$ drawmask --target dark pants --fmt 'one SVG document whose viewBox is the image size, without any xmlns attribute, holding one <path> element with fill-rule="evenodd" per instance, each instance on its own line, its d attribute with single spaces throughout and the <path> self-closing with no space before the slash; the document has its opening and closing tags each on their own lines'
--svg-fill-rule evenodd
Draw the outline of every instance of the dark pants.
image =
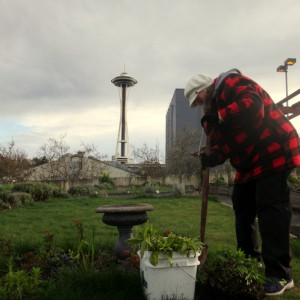
<svg viewBox="0 0 300 300">
<path fill-rule="evenodd" d="M 256 227 L 256 215 L 258 218 L 259 229 L 262 242 L 261 256 L 265 265 L 265 275 L 268 277 L 275 277 L 288 279 L 292 279 L 292 270 L 290 263 L 292 257 L 289 239 L 289 235 L 291 220 L 291 209 L 289 188 L 287 184 L 287 179 L 291 171 L 289 170 L 283 172 L 268 176 L 243 184 L 235 184 L 232 197 L 236 220 L 236 225 L 237 247 L 242 250 L 248 255 L 253 257 L 260 258 L 260 254 L 258 248 L 258 237 Z"/>
</svg>

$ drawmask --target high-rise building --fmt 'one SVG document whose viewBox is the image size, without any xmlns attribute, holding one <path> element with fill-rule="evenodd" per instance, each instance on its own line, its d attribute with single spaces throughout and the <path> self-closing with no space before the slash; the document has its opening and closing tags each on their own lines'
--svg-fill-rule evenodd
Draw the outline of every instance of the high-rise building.
<svg viewBox="0 0 300 300">
<path fill-rule="evenodd" d="M 185 134 L 183 133 L 189 131 L 194 131 L 199 132 L 199 137 L 202 130 L 201 119 L 203 115 L 202 107 L 198 106 L 194 108 L 190 108 L 189 102 L 184 96 L 184 89 L 175 89 L 173 96 L 166 115 L 166 151 L 165 155 L 167 164 L 168 158 L 168 149 L 172 149 L 175 145 L 176 139 L 180 134 Z M 198 151 L 199 145 L 190 150 L 193 151 Z"/>
</svg>

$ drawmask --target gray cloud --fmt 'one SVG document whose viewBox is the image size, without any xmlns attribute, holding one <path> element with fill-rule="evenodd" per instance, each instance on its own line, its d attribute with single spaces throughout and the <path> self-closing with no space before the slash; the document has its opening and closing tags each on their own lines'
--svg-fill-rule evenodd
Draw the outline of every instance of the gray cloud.
<svg viewBox="0 0 300 300">
<path fill-rule="evenodd" d="M 32 154 L 46 139 L 66 132 L 70 143 L 76 147 L 80 141 L 86 139 L 99 145 L 109 155 L 114 154 L 118 126 L 119 102 L 117 88 L 109 81 L 125 70 L 139 82 L 131 89 L 129 103 L 129 133 L 131 142 L 136 144 L 148 141 L 159 141 L 163 151 L 165 114 L 175 88 L 183 88 L 190 77 L 199 72 L 209 73 L 213 76 L 233 67 L 240 68 L 243 72 L 257 81 L 278 101 L 285 96 L 284 75 L 276 72 L 276 67 L 288 57 L 296 57 L 299 53 L 299 16 L 300 4 L 299 0 L 250 1 L 218 0 L 214 1 L 128 0 L 111 1 L 101 0 L 63 0 L 59 1 L 45 0 L 13 0 L 0 2 L 0 99 L 1 103 L 0 144 L 4 144 L 11 135 L 18 144 Z M 299 88 L 300 69 L 297 64 L 288 71 L 290 92 Z M 7 121 L 18 126 L 7 126 Z"/>
</svg>

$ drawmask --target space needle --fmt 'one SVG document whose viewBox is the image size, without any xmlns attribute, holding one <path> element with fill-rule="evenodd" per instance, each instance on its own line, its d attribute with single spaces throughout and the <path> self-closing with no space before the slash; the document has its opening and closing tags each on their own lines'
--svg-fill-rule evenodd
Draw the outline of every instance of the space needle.
<svg viewBox="0 0 300 300">
<path fill-rule="evenodd" d="M 138 81 L 124 72 L 119 76 L 116 77 L 111 80 L 112 83 L 119 88 L 120 104 L 121 104 L 120 109 L 120 120 L 118 134 L 116 150 L 115 156 L 114 156 L 113 160 L 118 162 L 122 164 L 126 164 L 131 162 L 130 153 L 130 149 L 128 132 L 127 121 L 127 101 L 129 93 L 130 87 L 134 86 Z"/>
</svg>

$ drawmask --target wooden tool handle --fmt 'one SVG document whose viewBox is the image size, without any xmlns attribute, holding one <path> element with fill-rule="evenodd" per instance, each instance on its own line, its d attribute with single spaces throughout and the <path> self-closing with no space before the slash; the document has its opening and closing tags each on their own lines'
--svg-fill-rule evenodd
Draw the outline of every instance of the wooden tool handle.
<svg viewBox="0 0 300 300">
<path fill-rule="evenodd" d="M 202 198 L 201 217 L 200 237 L 201 242 L 205 243 L 205 230 L 206 226 L 207 208 L 208 201 L 209 187 L 209 167 L 205 167 L 207 168 L 203 170 L 202 187 L 201 192 L 202 190 Z M 210 152 L 211 140 L 211 136 L 207 135 L 206 140 L 206 145 L 205 152 L 208 156 Z"/>
</svg>

